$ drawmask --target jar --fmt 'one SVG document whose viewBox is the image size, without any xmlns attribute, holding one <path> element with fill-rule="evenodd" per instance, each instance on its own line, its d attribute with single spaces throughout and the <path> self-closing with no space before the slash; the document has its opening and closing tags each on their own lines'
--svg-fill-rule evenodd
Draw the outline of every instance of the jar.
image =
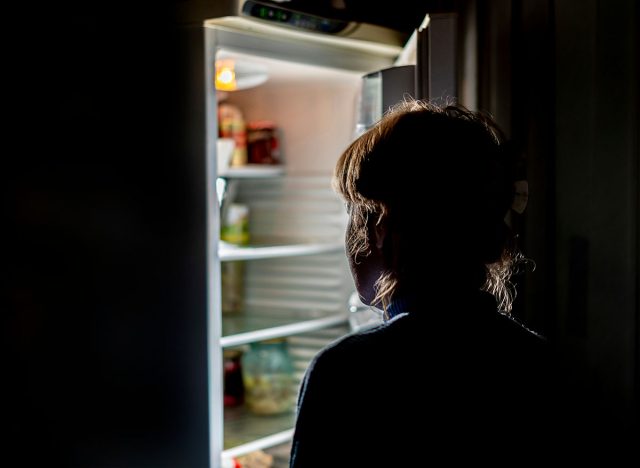
<svg viewBox="0 0 640 468">
<path fill-rule="evenodd" d="M 280 164 L 280 159 L 279 144 L 277 136 L 277 129 L 273 122 L 265 120 L 260 120 L 247 123 L 247 136 L 248 162 L 251 164 Z"/>
<path fill-rule="evenodd" d="M 241 360 L 242 352 L 239 350 L 224 350 L 223 356 L 224 372 L 223 388 L 224 398 L 224 407 L 232 407 L 241 405 L 244 400 L 244 390 L 241 369 Z"/>
<path fill-rule="evenodd" d="M 248 351 L 243 354 L 242 361 L 242 368 L 245 393 L 245 404 L 250 411 L 259 415 L 270 415 L 283 413 L 292 410 L 295 399 L 293 364 L 288 349 L 288 343 L 283 338 L 252 343 Z"/>
</svg>

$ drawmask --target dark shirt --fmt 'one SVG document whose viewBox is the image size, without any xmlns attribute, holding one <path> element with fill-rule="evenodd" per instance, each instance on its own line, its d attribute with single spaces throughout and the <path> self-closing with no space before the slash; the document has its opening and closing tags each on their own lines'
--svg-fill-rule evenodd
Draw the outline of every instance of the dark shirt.
<svg viewBox="0 0 640 468">
<path fill-rule="evenodd" d="M 456 308 L 434 303 L 421 305 L 419 309 L 399 314 L 397 302 L 388 312 L 391 318 L 380 326 L 344 337 L 321 351 L 308 368 L 299 395 L 297 420 L 291 455 L 291 467 L 391 466 L 421 466 L 427 461 L 448 460 L 447 465 L 457 460 L 492 460 L 494 452 L 509 453 L 504 447 L 536 448 L 547 435 L 549 404 L 548 352 L 545 340 L 516 321 L 498 312 L 493 297 L 483 292 L 465 297 L 451 298 Z"/>
</svg>

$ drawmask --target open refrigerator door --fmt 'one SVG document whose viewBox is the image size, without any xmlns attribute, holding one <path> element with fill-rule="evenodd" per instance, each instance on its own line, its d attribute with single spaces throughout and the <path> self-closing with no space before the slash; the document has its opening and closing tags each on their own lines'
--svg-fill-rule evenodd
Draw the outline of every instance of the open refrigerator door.
<svg viewBox="0 0 640 468">
<path fill-rule="evenodd" d="M 209 293 L 208 318 L 211 466 L 234 466 L 249 457 L 271 451 L 271 466 L 287 466 L 288 444 L 293 434 L 295 401 L 302 376 L 315 353 L 332 341 L 377 319 L 374 315 L 363 318 L 364 305 L 353 302 L 354 288 L 344 252 L 344 233 L 347 219 L 343 203 L 330 187 L 335 161 L 355 137 L 364 74 L 392 66 L 402 51 L 400 46 L 307 33 L 254 23 L 250 18 L 214 19 L 205 22 L 205 46 L 207 118 Z M 271 345 L 272 352 L 255 351 Z"/>
</svg>

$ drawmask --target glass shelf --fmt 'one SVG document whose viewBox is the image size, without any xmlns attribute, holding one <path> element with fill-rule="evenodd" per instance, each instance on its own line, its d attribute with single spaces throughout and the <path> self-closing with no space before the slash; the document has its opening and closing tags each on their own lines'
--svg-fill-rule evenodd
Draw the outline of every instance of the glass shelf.
<svg viewBox="0 0 640 468">
<path fill-rule="evenodd" d="M 222 327 L 223 335 L 220 340 L 221 346 L 226 348 L 269 339 L 287 336 L 327 328 L 348 322 L 348 313 L 338 314 L 334 312 L 285 312 L 279 311 L 269 314 L 262 310 L 259 315 L 246 312 L 235 315 L 222 315 Z"/>
<path fill-rule="evenodd" d="M 295 420 L 295 412 L 291 411 L 280 415 L 260 416 L 252 414 L 244 406 L 224 409 L 224 446 L 223 457 L 238 456 L 255 450 L 262 449 L 281 444 L 291 439 Z"/>
<path fill-rule="evenodd" d="M 249 164 L 241 167 L 231 167 L 226 169 L 218 175 L 219 177 L 230 178 L 267 178 L 280 176 L 285 173 L 284 166 L 280 165 Z"/>
<path fill-rule="evenodd" d="M 310 255 L 345 251 L 342 243 L 331 244 L 323 243 L 301 244 L 278 245 L 262 246 L 239 246 L 223 242 L 220 242 L 219 256 L 221 261 L 251 260 Z"/>
</svg>

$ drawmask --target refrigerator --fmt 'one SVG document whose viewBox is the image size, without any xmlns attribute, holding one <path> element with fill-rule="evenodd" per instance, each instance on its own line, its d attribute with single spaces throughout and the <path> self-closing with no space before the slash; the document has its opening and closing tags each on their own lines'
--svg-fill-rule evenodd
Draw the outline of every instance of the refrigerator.
<svg viewBox="0 0 640 468">
<path fill-rule="evenodd" d="M 433 91 L 434 68 L 438 69 L 439 94 L 455 95 L 455 60 L 436 64 L 430 63 L 432 19 L 428 15 L 410 38 L 372 26 L 369 34 L 333 30 L 319 17 L 297 19 L 299 24 L 283 24 L 258 18 L 237 10 L 233 15 L 207 18 L 197 39 L 203 43 L 195 61 L 203 65 L 205 109 L 203 155 L 206 159 L 208 279 L 208 352 L 210 467 L 234 466 L 250 457 L 263 458 L 274 466 L 286 466 L 295 418 L 295 402 L 299 385 L 310 360 L 323 347 L 339 337 L 382 320 L 376 312 L 359 303 L 348 268 L 344 247 L 344 234 L 347 218 L 343 203 L 330 187 L 333 168 L 342 151 L 363 131 L 380 118 L 387 107 L 403 97 L 428 98 Z M 258 395 L 249 396 L 257 382 L 248 359 L 262 352 L 254 348 L 263 343 L 285 345 L 289 380 L 276 384 L 263 374 Z M 219 77 L 228 64 L 235 68 L 225 76 L 235 79 L 229 90 Z M 286 9 L 274 4 L 272 18 L 281 18 Z M 256 410 L 255 397 L 267 404 L 268 411 Z M 256 159 L 256 151 L 269 152 L 268 160 Z M 253 8 L 257 15 L 269 16 L 269 12 Z"/>
</svg>

